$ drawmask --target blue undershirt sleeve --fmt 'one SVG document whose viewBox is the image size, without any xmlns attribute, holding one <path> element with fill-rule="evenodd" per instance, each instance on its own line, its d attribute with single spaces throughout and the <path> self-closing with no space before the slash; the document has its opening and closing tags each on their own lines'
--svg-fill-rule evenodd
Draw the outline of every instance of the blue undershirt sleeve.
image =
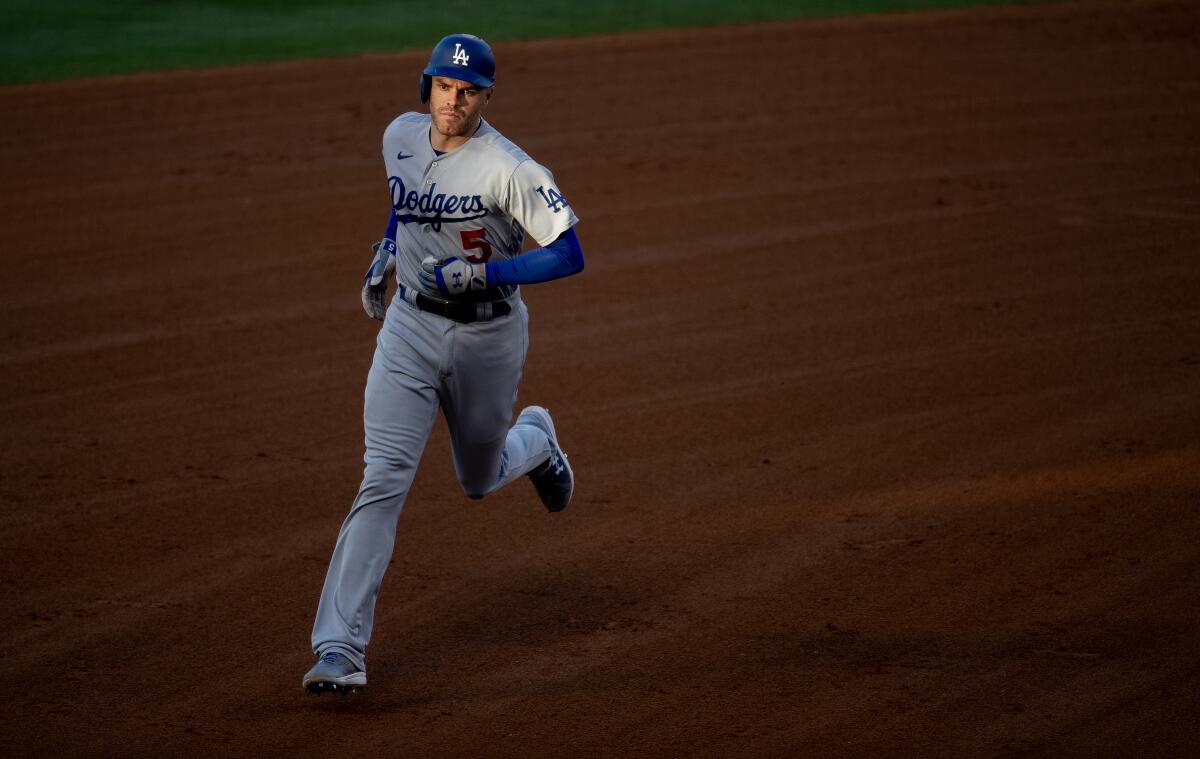
<svg viewBox="0 0 1200 759">
<path fill-rule="evenodd" d="M 396 231 L 398 227 L 397 219 L 394 210 L 389 210 L 389 221 L 382 240 L 374 246 L 376 253 L 376 257 L 372 259 L 371 265 L 364 275 L 364 282 L 370 284 L 371 279 L 377 274 L 377 268 L 386 266 L 387 258 L 381 257 L 380 248 L 394 256 L 397 252 L 395 240 Z"/>
<path fill-rule="evenodd" d="M 569 228 L 547 246 L 534 249 L 510 259 L 491 261 L 486 262 L 486 277 L 489 285 L 516 285 L 543 282 L 576 274 L 584 268 L 583 254 L 574 230 Z"/>
<path fill-rule="evenodd" d="M 394 209 L 389 209 L 389 220 L 384 235 L 384 239 L 395 240 L 398 226 L 397 218 Z"/>
</svg>

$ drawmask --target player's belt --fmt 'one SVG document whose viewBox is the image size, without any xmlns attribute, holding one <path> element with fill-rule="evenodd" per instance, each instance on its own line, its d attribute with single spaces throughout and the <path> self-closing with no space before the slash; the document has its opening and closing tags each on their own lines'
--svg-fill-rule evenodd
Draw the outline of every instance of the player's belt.
<svg viewBox="0 0 1200 759">
<path fill-rule="evenodd" d="M 479 321 L 486 321 L 508 315 L 511 311 L 511 305 L 505 300 L 478 303 L 449 301 L 433 298 L 400 284 L 399 293 L 404 300 L 418 309 L 462 323 L 469 323 Z"/>
</svg>

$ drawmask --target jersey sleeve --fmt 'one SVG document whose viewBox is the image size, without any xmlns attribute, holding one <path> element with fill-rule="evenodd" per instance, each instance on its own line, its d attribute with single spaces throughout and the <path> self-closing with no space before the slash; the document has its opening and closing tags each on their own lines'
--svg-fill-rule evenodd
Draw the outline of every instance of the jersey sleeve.
<svg viewBox="0 0 1200 759">
<path fill-rule="evenodd" d="M 550 171 L 532 160 L 525 160 L 520 163 L 511 176 L 508 189 L 510 214 L 520 224 L 522 228 L 542 246 L 547 246 L 579 220 L 558 187 Z"/>
</svg>

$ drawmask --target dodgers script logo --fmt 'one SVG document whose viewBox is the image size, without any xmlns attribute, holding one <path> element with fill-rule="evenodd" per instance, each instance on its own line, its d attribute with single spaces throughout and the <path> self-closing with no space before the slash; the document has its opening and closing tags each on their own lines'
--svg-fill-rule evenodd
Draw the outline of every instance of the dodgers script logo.
<svg viewBox="0 0 1200 759">
<path fill-rule="evenodd" d="M 485 217 L 489 213 L 480 195 L 457 195 L 437 192 L 437 183 L 431 184 L 425 192 L 420 194 L 415 190 L 406 190 L 403 180 L 396 176 L 389 176 L 389 183 L 391 190 L 393 207 L 397 218 L 401 223 L 430 223 L 435 231 L 440 231 L 443 224 L 468 221 Z"/>
<path fill-rule="evenodd" d="M 469 63 L 469 57 L 466 51 L 462 49 L 461 43 L 456 43 L 456 49 L 452 59 L 453 63 L 465 66 Z"/>
</svg>

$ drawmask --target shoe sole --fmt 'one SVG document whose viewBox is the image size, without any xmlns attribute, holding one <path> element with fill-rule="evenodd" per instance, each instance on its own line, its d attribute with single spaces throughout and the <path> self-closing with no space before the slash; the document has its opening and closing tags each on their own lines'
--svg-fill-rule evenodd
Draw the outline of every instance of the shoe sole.
<svg viewBox="0 0 1200 759">
<path fill-rule="evenodd" d="M 304 692 L 310 695 L 319 695 L 323 693 L 339 693 L 343 695 L 348 695 L 351 693 L 361 693 L 366 691 L 366 686 L 341 686 L 334 682 L 314 682 L 304 687 Z"/>
<path fill-rule="evenodd" d="M 333 693 L 345 696 L 353 693 L 357 693 L 365 690 L 365 685 L 340 685 L 337 683 L 326 681 L 316 681 L 318 682 L 309 683 L 304 686 L 306 693 L 319 696 L 324 693 Z"/>
<path fill-rule="evenodd" d="M 544 504 L 550 513 L 556 513 L 565 509 L 573 497 L 575 482 L 574 474 L 567 455 L 557 440 L 556 429 L 548 410 L 540 406 L 532 406 L 525 408 L 519 418 L 526 415 L 535 416 L 544 421 L 544 425 L 538 425 L 548 436 L 553 446 L 557 449 L 570 478 L 571 488 L 567 495 L 566 502 L 561 506 L 553 507 Z"/>
<path fill-rule="evenodd" d="M 325 692 L 346 694 L 365 688 L 367 683 L 365 673 L 361 672 L 356 672 L 347 676 L 336 678 L 315 678 L 304 680 L 303 685 L 305 691 L 311 694 L 320 694 Z"/>
</svg>

